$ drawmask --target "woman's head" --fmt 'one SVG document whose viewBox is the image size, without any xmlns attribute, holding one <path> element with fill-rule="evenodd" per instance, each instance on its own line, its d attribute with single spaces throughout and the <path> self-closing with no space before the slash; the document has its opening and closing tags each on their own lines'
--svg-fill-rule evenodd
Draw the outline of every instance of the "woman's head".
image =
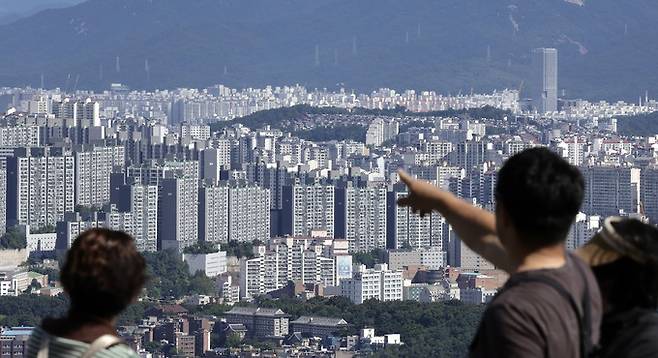
<svg viewBox="0 0 658 358">
<path fill-rule="evenodd" d="M 656 309 L 658 305 L 658 228 L 635 219 L 621 218 L 607 218 L 603 228 L 580 252 L 592 266 L 608 309 L 620 311 L 636 308 Z"/>
<path fill-rule="evenodd" d="M 132 238 L 123 232 L 98 228 L 88 230 L 80 234 L 74 242 L 67 255 L 66 261 L 61 273 L 61 283 L 71 299 L 71 310 L 76 313 L 103 318 L 111 318 L 117 315 L 127 307 L 138 295 L 146 281 L 145 260 L 137 251 Z"/>
</svg>

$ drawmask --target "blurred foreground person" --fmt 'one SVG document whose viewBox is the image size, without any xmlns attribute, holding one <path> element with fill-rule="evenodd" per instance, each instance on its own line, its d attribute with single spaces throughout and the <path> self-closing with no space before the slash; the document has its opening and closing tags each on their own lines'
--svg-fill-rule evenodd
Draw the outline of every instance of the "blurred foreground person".
<svg viewBox="0 0 658 358">
<path fill-rule="evenodd" d="M 658 357 L 658 228 L 635 219 L 626 219 L 618 217 L 610 217 L 605 220 L 602 230 L 598 233 L 584 246 L 578 250 L 577 254 L 592 266 L 600 287 L 603 300 L 603 319 L 601 327 L 600 351 L 597 352 L 596 357 L 606 358 L 619 357 L 636 358 L 643 357 Z"/>
<path fill-rule="evenodd" d="M 145 282 L 145 261 L 137 251 L 132 237 L 122 232 L 99 228 L 86 231 L 79 235 L 68 252 L 65 264 L 61 272 L 61 282 L 70 299 L 70 309 L 66 317 L 56 319 L 48 318 L 44 319 L 41 326 L 34 331 L 28 343 L 28 357 L 88 357 L 139 357 L 136 353 L 122 343 L 115 330 L 116 318 L 123 310 L 137 298 Z"/>
<path fill-rule="evenodd" d="M 582 202 L 585 185 L 579 171 L 556 154 L 544 148 L 531 148 L 509 158 L 498 173 L 495 214 L 478 208 L 427 182 L 414 179 L 404 172 L 399 173 L 402 181 L 408 186 L 409 196 L 399 199 L 399 205 L 408 207 L 422 215 L 437 211 L 445 218 L 465 244 L 498 267 L 510 273 L 510 278 L 487 307 L 470 349 L 470 357 L 546 357 L 563 358 L 588 356 L 599 339 L 599 328 L 601 317 L 601 297 L 594 275 L 584 261 L 574 255 L 566 252 L 564 242 Z"/>
</svg>

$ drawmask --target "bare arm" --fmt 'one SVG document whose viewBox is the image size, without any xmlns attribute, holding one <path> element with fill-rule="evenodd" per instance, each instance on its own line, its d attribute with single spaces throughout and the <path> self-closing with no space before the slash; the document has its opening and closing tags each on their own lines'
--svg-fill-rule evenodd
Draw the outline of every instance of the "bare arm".
<svg viewBox="0 0 658 358">
<path fill-rule="evenodd" d="M 422 215 L 428 214 L 434 210 L 439 212 L 453 228 L 461 240 L 470 248 L 500 269 L 510 272 L 512 268 L 509 258 L 497 235 L 494 214 L 488 211 L 475 207 L 468 202 L 458 198 L 451 193 L 441 190 L 430 183 L 413 178 L 403 171 L 399 171 L 400 179 L 409 187 L 409 195 L 398 200 L 398 206 L 409 207 Z"/>
</svg>

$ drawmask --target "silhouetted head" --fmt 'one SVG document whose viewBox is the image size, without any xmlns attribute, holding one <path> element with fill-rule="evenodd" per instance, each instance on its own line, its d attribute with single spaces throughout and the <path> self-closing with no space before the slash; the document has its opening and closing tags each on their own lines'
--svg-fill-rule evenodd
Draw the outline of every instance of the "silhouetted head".
<svg viewBox="0 0 658 358">
<path fill-rule="evenodd" d="M 635 219 L 615 217 L 610 217 L 605 220 L 602 230 L 598 233 L 583 247 L 578 250 L 578 255 L 592 266 L 601 290 L 607 311 L 624 311 L 634 308 L 641 308 L 655 310 L 658 306 L 658 228 Z"/>
<path fill-rule="evenodd" d="M 145 260 L 137 251 L 133 239 L 128 235 L 122 232 L 98 228 L 88 230 L 82 233 L 77 237 L 67 255 L 66 261 L 61 272 L 61 283 L 71 299 L 71 311 L 77 314 L 103 318 L 113 318 L 126 308 L 138 295 L 146 281 Z"/>
<path fill-rule="evenodd" d="M 580 208 L 584 193 L 584 181 L 578 169 L 553 152 L 545 148 L 538 147 L 525 150 L 509 158 L 499 171 L 496 189 L 496 220 L 497 230 L 502 242 L 508 249 L 525 252 L 530 252 L 541 248 L 553 246 L 563 242 Z"/>
</svg>

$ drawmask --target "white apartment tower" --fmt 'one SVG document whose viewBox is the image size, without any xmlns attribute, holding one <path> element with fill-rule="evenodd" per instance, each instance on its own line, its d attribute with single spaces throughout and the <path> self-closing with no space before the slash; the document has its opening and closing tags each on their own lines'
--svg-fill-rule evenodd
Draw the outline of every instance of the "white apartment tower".
<svg viewBox="0 0 658 358">
<path fill-rule="evenodd" d="M 64 213 L 74 211 L 75 205 L 75 161 L 73 156 L 60 148 L 48 147 L 39 148 L 22 148 L 16 149 L 15 156 L 7 159 L 7 222 L 8 226 L 19 225 L 29 225 L 34 228 L 41 228 L 45 226 L 53 226 L 64 217 Z"/>
<path fill-rule="evenodd" d="M 312 185 L 296 185 L 283 187 L 282 204 L 282 223 L 281 234 L 296 236 L 309 236 L 313 230 L 326 230 L 328 237 L 334 238 L 334 203 L 335 195 L 333 186 L 329 185 L 314 184 Z"/>
<path fill-rule="evenodd" d="M 386 206 L 387 190 L 384 186 L 373 186 L 361 187 L 350 185 L 346 188 L 336 189 L 336 215 L 335 220 L 337 237 L 345 238 L 349 244 L 349 252 L 366 252 L 376 249 L 386 249 L 387 208 Z"/>
<path fill-rule="evenodd" d="M 75 152 L 76 182 L 76 205 L 100 207 L 110 201 L 110 177 L 115 169 L 121 171 L 125 164 L 125 150 L 123 146 L 98 146 L 94 147 L 81 148 Z"/>
<path fill-rule="evenodd" d="M 366 133 L 366 145 L 379 146 L 383 143 L 393 138 L 398 135 L 399 131 L 399 123 L 394 120 L 388 120 L 380 118 L 377 118 L 370 124 Z"/>
<path fill-rule="evenodd" d="M 229 240 L 234 240 L 244 242 L 253 242 L 254 240 L 267 241 L 270 237 L 270 191 L 257 186 L 244 183 L 236 183 L 229 186 L 228 225 Z"/>
</svg>

